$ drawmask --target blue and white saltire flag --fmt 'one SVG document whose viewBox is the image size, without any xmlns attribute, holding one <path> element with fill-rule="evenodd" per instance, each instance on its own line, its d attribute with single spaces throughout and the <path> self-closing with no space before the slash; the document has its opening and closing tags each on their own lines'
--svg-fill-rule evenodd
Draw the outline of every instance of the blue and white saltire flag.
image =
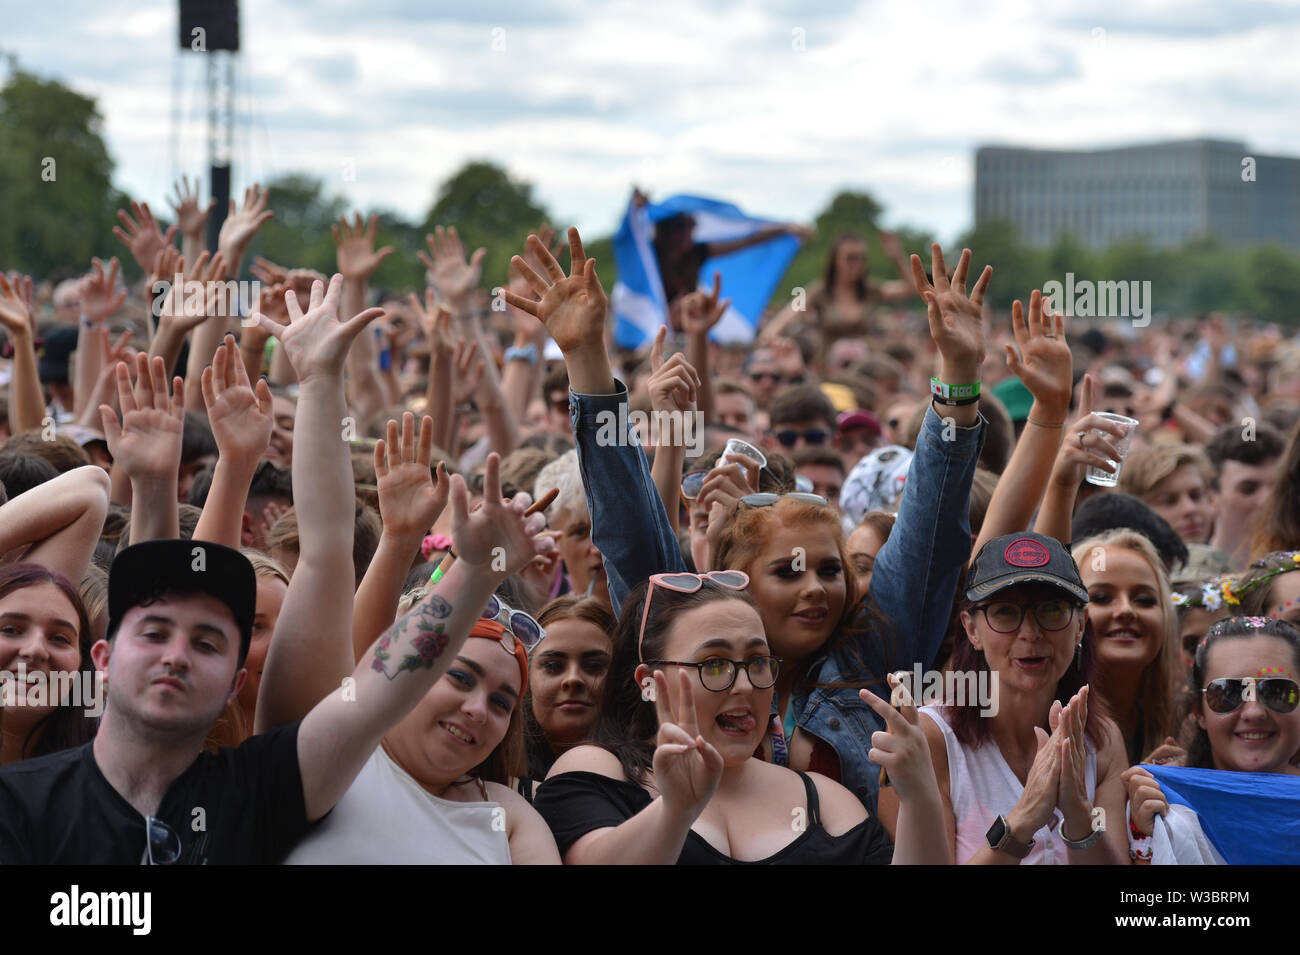
<svg viewBox="0 0 1300 955">
<path fill-rule="evenodd" d="M 668 322 L 668 310 L 653 244 L 654 223 L 684 212 L 695 218 L 694 242 L 717 242 L 743 238 L 774 222 L 746 215 L 730 203 L 689 195 L 679 195 L 637 208 L 632 200 L 612 244 L 618 275 L 612 294 L 616 319 L 614 340 L 620 347 L 636 348 L 651 342 L 659 326 Z M 731 299 L 731 305 L 710 335 L 716 341 L 751 342 L 764 309 L 800 247 L 800 240 L 788 233 L 732 253 L 705 261 L 700 271 L 700 288 L 711 292 L 714 272 L 721 273 L 721 297 Z"/>
<path fill-rule="evenodd" d="M 1158 781 L 1169 803 L 1186 805 L 1197 813 L 1202 831 L 1228 864 L 1300 864 L 1300 776 L 1276 773 L 1251 773 L 1142 764 Z"/>
</svg>

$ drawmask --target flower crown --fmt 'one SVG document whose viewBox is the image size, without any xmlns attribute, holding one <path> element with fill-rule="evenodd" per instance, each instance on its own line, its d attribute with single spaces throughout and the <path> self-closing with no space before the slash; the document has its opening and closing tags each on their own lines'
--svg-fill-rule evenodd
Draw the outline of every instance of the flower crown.
<svg viewBox="0 0 1300 955">
<path fill-rule="evenodd" d="M 1220 575 L 1195 588 L 1182 592 L 1175 592 L 1171 595 L 1174 606 L 1216 611 L 1226 606 L 1230 608 L 1239 605 L 1243 597 L 1256 590 L 1280 574 L 1300 569 L 1300 551 L 1271 553 L 1251 564 L 1250 571 L 1267 570 L 1243 581 L 1232 575 Z"/>
<path fill-rule="evenodd" d="M 1234 617 L 1214 623 L 1208 630 L 1197 646 L 1198 651 L 1205 646 L 1210 638 L 1218 635 L 1231 624 L 1245 626 L 1251 629 L 1261 629 L 1277 621 L 1273 618 L 1257 616 L 1249 617 Z"/>
</svg>

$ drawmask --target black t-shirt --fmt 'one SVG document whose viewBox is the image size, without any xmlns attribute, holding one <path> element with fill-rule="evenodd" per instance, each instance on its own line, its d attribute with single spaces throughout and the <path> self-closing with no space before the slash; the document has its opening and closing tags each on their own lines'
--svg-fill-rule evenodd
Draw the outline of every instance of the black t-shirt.
<svg viewBox="0 0 1300 955">
<path fill-rule="evenodd" d="M 831 836 L 822 825 L 815 785 L 807 774 L 801 773 L 808 800 L 808 818 L 805 830 L 778 852 L 762 860 L 747 862 L 727 857 L 692 829 L 688 836 L 676 864 L 683 865 L 833 865 L 888 864 L 892 861 L 893 848 L 885 831 L 873 815 L 841 836 Z M 550 826 L 562 857 L 582 835 L 599 829 L 619 826 L 651 804 L 653 797 L 640 785 L 588 772 L 571 772 L 548 779 L 535 791 L 534 806 Z"/>
<path fill-rule="evenodd" d="M 297 753 L 298 722 L 250 738 L 237 748 L 223 747 L 215 754 L 204 751 L 167 789 L 157 814 L 181 838 L 182 849 L 178 864 L 267 864 L 278 862 L 309 829 Z M 146 821 L 105 778 L 93 756 L 93 743 L 43 757 L 17 762 L 0 768 L 0 864 L 140 864 L 146 855 Z"/>
</svg>

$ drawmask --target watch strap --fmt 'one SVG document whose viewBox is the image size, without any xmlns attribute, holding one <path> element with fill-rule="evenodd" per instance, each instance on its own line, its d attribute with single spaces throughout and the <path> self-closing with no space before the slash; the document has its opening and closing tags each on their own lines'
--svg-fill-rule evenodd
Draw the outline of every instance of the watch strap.
<svg viewBox="0 0 1300 955">
<path fill-rule="evenodd" d="M 1025 859 L 1035 846 L 1035 842 L 1031 839 L 1028 844 L 1021 843 L 1015 840 L 1004 817 L 999 815 L 986 834 L 986 838 L 990 847 L 996 851 L 1002 851 L 1019 860 Z"/>
</svg>

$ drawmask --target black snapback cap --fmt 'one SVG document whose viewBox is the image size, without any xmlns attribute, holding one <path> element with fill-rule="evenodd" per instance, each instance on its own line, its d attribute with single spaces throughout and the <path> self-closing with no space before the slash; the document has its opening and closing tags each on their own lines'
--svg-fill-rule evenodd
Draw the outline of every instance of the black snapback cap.
<svg viewBox="0 0 1300 955">
<path fill-rule="evenodd" d="M 985 544 L 976 557 L 967 582 L 966 599 L 973 602 L 982 600 L 1003 589 L 1023 583 L 1047 583 L 1062 589 L 1082 603 L 1088 603 L 1088 594 L 1074 560 L 1059 541 L 1041 534 L 1026 531 L 1001 536 Z"/>
<path fill-rule="evenodd" d="M 247 655 L 255 615 L 256 595 L 256 576 L 250 561 L 237 550 L 216 543 L 180 539 L 149 540 L 127 547 L 116 555 L 109 572 L 108 634 L 115 634 L 126 612 L 159 593 L 171 590 L 179 593 L 200 592 L 217 598 L 230 609 L 240 632 L 241 658 Z"/>
</svg>

